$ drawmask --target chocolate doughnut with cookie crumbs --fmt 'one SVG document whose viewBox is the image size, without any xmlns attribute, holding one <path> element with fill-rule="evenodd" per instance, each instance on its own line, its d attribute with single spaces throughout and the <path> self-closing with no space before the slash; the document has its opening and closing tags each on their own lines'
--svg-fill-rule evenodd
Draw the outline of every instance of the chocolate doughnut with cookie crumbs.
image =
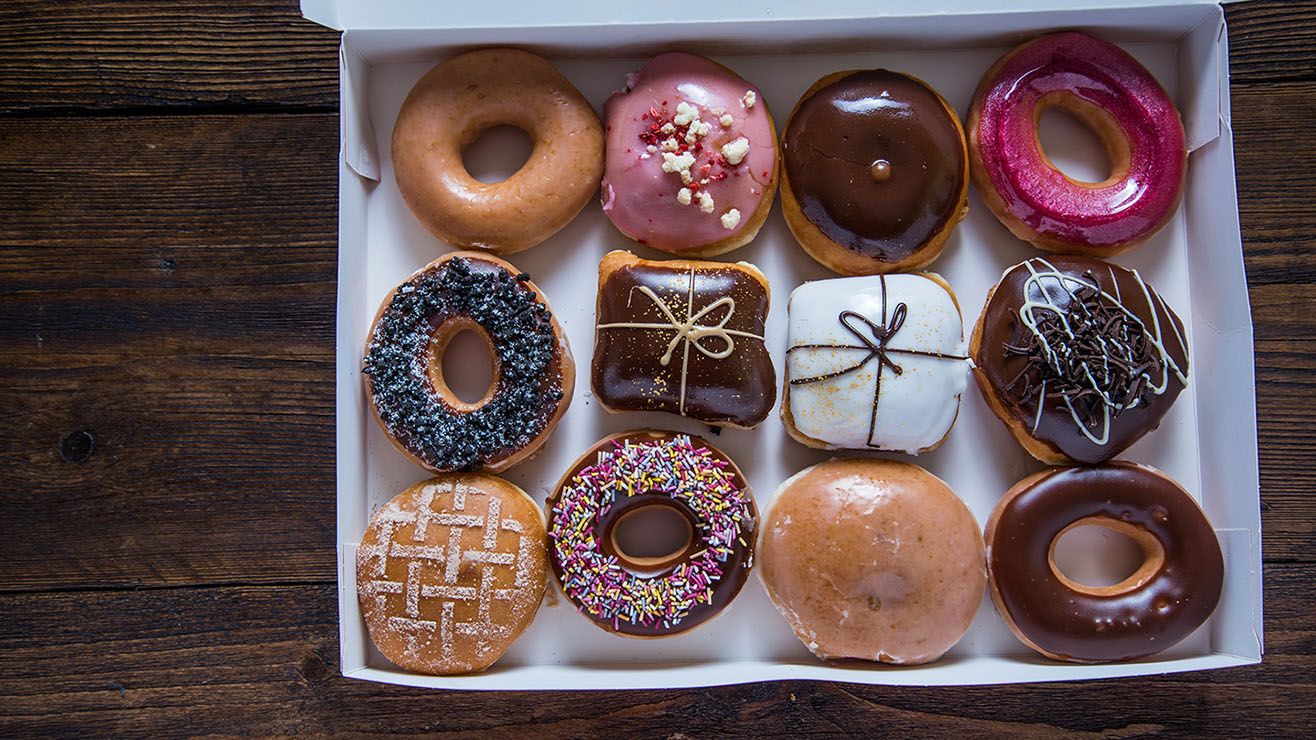
<svg viewBox="0 0 1316 740">
<path fill-rule="evenodd" d="M 539 289 L 524 274 L 503 260 L 482 253 L 460 252 L 448 254 L 415 273 L 384 299 L 368 336 L 363 368 L 366 390 L 379 423 L 394 445 L 417 464 L 437 472 L 487 470 L 495 473 L 521 462 L 537 450 L 566 411 L 574 386 L 574 365 L 567 340 Z M 444 381 L 441 361 L 451 339 L 464 330 L 472 330 L 485 340 L 494 364 L 493 378 L 483 397 L 472 404 L 459 399 Z"/>
<path fill-rule="evenodd" d="M 612 251 L 600 262 L 596 329 L 592 371 L 593 392 L 608 411 L 664 411 L 716 425 L 751 428 L 764 421 L 776 401 L 776 374 L 763 337 L 769 306 L 769 287 L 766 277 L 753 265 L 743 262 L 733 264 L 683 260 L 648 261 L 625 251 Z"/>
</svg>

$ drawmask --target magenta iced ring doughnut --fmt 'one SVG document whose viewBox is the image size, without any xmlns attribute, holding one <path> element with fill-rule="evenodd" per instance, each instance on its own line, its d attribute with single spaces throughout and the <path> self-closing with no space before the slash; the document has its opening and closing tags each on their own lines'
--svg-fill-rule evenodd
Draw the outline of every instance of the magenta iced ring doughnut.
<svg viewBox="0 0 1316 740">
<path fill-rule="evenodd" d="M 1018 46 L 997 61 L 986 73 L 978 86 L 969 114 L 969 140 L 973 180 L 991 210 L 1017 237 L 1050 251 L 1100 257 L 1118 254 L 1145 242 L 1168 222 L 1179 204 L 1187 164 L 1184 132 L 1178 111 L 1161 85 L 1140 63 L 1117 46 L 1077 31 L 1043 36 Z M 1062 108 L 1090 128 L 1102 142 L 1111 166 L 1111 175 L 1101 182 L 1084 182 L 1068 177 L 1053 164 L 1041 147 L 1037 133 L 1040 116 L 1047 108 Z"/>
</svg>

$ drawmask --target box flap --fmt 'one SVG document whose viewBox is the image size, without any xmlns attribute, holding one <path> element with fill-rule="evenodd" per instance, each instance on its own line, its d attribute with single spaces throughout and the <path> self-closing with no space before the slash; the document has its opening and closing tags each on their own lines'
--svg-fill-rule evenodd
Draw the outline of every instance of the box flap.
<svg viewBox="0 0 1316 740">
<path fill-rule="evenodd" d="M 475 3 L 440 6 L 429 0 L 395 0 L 384 3 L 356 0 L 300 0 L 304 17 L 334 29 L 471 28 L 602 25 L 623 22 L 637 24 L 672 22 L 693 23 L 717 20 L 754 20 L 841 19 L 859 17 L 947 15 L 965 13 L 1012 13 L 1056 9 L 1055 0 L 1018 0 L 1004 5 L 990 0 L 933 0 L 922 4 L 888 1 L 858 2 L 851 0 L 813 0 L 805 4 L 794 0 L 724 0 L 718 3 L 678 5 L 627 0 L 610 4 L 583 3 L 572 0 L 541 0 L 532 4 L 517 0 L 485 0 Z M 1215 0 L 1183 0 L 1171 3 L 1164 0 L 1085 0 L 1064 6 L 1070 10 L 1142 7 L 1193 4 L 1216 4 Z"/>
</svg>

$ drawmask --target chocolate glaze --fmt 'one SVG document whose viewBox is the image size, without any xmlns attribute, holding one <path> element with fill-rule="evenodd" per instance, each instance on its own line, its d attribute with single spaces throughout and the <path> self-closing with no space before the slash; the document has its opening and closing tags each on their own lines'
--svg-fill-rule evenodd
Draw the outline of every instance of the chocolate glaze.
<svg viewBox="0 0 1316 740">
<path fill-rule="evenodd" d="M 1018 495 L 1003 501 L 994 517 L 995 527 L 990 536 L 988 566 L 998 604 L 1021 633 L 1045 652 L 1084 662 L 1128 660 L 1152 654 L 1173 646 L 1201 625 L 1213 613 L 1222 591 L 1224 562 L 1216 535 L 1200 508 L 1179 486 L 1162 474 L 1131 464 L 1117 463 L 1095 468 L 1057 468 Z M 1067 526 L 1090 516 L 1120 521 L 1149 532 L 1164 548 L 1164 564 L 1143 585 L 1118 595 L 1098 596 L 1074 591 L 1058 579 L 1048 561 L 1052 542 Z"/>
<path fill-rule="evenodd" d="M 1096 463 L 1111 459 L 1158 425 L 1185 386 L 1175 372 L 1168 373 L 1168 387 L 1160 394 L 1145 393 L 1141 403 L 1112 414 L 1107 444 L 1096 444 L 1082 432 L 1061 395 L 1047 394 L 1039 420 L 1037 405 L 1038 393 L 1023 390 L 1033 385 L 1026 379 L 1011 386 L 1021 373 L 1030 372 L 1030 357 L 1006 348 L 1020 344 L 1023 328 L 1017 313 L 1025 300 L 1024 289 L 1031 276 L 1028 264 L 1039 270 L 1049 270 L 1048 264 L 1064 274 L 1096 281 L 1106 293 L 1120 296 L 1120 303 L 1151 331 L 1159 323 L 1163 345 L 1173 363 L 1187 376 L 1189 360 L 1183 323 L 1149 285 L 1145 285 L 1133 271 L 1084 257 L 1052 256 L 1032 259 L 1008 270 L 994 291 L 979 321 L 980 340 L 973 358 L 977 380 L 988 385 L 1033 436 L 1077 462 Z M 1049 286 L 1047 294 L 1060 309 L 1078 309 L 1071 296 Z M 1162 364 L 1149 368 L 1149 374 L 1159 381 Z"/>
<path fill-rule="evenodd" d="M 776 377 L 771 358 L 762 339 L 769 306 L 767 291 L 757 278 L 742 268 L 715 263 L 693 268 L 665 266 L 663 262 L 638 260 L 608 274 L 600 285 L 591 381 L 595 393 L 610 409 L 632 411 L 666 411 L 713 424 L 730 423 L 748 428 L 766 419 L 776 401 Z M 726 339 L 708 333 L 678 342 L 666 366 L 661 361 L 678 332 L 672 322 L 641 288 L 646 288 L 659 297 L 679 322 L 728 296 L 735 305 L 716 307 L 695 322 L 698 327 L 721 328 L 754 336 L 732 335 L 733 351 L 727 358 L 710 357 L 690 344 L 696 343 L 715 355 L 727 350 Z M 653 324 L 657 328 L 607 327 L 627 323 Z M 686 374 L 683 412 L 681 398 L 683 360 Z M 694 282 L 692 304 L 690 290 L 692 277 Z"/>
<path fill-rule="evenodd" d="M 608 554 L 618 555 L 623 567 L 638 575 L 655 576 L 665 575 L 696 552 L 703 532 L 693 511 L 681 502 L 661 494 L 654 494 L 618 499 L 608 512 L 599 517 L 597 530 L 600 544 Z M 672 506 L 690 520 L 694 528 L 692 543 L 664 569 L 632 568 L 624 556 L 620 556 L 611 546 L 611 529 L 623 515 L 646 505 Z M 749 575 L 753 564 L 753 548 L 757 534 L 758 511 L 747 482 L 738 467 L 718 449 L 701 437 L 689 435 L 695 447 L 706 447 L 720 459 L 727 461 L 737 487 L 745 491 L 751 517 L 744 527 L 743 539 L 748 544 L 734 548 L 724 567 L 724 577 L 712 585 L 713 593 L 710 603 L 695 605 L 679 624 L 667 629 L 660 624 L 651 626 L 622 621 L 617 624 L 615 631 L 628 635 L 646 637 L 666 636 L 686 631 L 714 617 L 738 595 Z M 584 454 L 562 479 L 563 484 L 568 483 L 583 470 L 596 462 L 598 452 L 612 448 L 615 443 L 624 444 L 626 440 L 642 441 L 671 440 L 679 433 L 655 430 L 630 433 L 604 439 Z M 562 584 L 563 574 L 554 546 L 550 541 L 550 563 L 557 582 Z M 562 489 L 560 484 L 546 502 L 550 523 L 556 501 Z M 614 624 L 598 622 L 612 631 Z"/>
<path fill-rule="evenodd" d="M 962 131 L 935 92 L 911 77 L 885 70 L 851 72 L 801 101 L 789 122 L 781 145 L 788 182 L 805 216 L 833 241 L 861 255 L 890 263 L 904 260 L 929 241 L 959 210 L 968 171 Z"/>
</svg>

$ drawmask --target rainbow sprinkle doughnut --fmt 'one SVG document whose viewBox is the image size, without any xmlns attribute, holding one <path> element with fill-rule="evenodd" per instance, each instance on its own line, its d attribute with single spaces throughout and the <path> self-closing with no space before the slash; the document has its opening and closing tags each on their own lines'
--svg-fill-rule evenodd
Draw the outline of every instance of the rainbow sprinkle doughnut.
<svg viewBox="0 0 1316 740">
<path fill-rule="evenodd" d="M 590 449 L 568 471 L 547 503 L 552 567 L 563 592 L 584 615 L 606 630 L 630 637 L 661 637 L 684 632 L 712 618 L 736 598 L 752 567 L 757 510 L 744 476 L 729 458 L 701 438 L 667 432 L 641 431 L 609 436 Z M 620 525 L 633 514 L 663 506 L 689 524 L 684 544 L 669 553 L 654 556 L 627 553 L 617 537 Z"/>
</svg>

